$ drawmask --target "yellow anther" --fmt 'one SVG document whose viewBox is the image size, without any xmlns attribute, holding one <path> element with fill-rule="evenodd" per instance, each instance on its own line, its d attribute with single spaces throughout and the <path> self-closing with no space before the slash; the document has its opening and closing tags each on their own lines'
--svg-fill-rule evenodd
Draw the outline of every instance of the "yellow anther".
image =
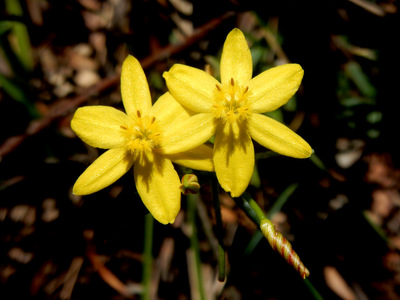
<svg viewBox="0 0 400 300">
<path fill-rule="evenodd" d="M 216 118 L 221 119 L 225 122 L 225 121 L 234 122 L 238 120 L 243 120 L 247 118 L 248 114 L 247 93 L 249 89 L 248 86 L 244 87 L 240 86 L 239 82 L 235 82 L 235 78 L 231 78 L 228 84 L 216 84 L 217 94 L 217 104 L 212 106 L 215 110 L 214 111 Z"/>
</svg>

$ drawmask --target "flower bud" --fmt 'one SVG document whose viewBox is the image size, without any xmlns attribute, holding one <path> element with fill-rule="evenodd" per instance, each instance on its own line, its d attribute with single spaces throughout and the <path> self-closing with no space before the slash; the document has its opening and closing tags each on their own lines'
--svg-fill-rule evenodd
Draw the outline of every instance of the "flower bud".
<svg viewBox="0 0 400 300">
<path fill-rule="evenodd" d="M 275 229 L 275 227 L 271 221 L 265 218 L 260 221 L 260 228 L 263 234 L 267 239 L 271 247 L 283 257 L 301 276 L 304 279 L 309 276 L 310 273 L 308 269 L 306 268 L 296 252 L 292 249 L 292 245 L 290 243 L 280 232 Z"/>
<path fill-rule="evenodd" d="M 193 194 L 197 194 L 200 188 L 200 184 L 198 183 L 198 179 L 196 175 L 192 174 L 187 174 L 182 177 L 182 184 L 180 187 L 182 194 L 186 195 L 190 193 Z"/>
</svg>

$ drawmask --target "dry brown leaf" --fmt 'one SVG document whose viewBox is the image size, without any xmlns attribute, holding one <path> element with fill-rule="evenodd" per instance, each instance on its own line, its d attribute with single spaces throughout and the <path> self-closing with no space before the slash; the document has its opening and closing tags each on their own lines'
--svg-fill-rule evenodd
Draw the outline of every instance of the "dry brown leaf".
<svg viewBox="0 0 400 300">
<path fill-rule="evenodd" d="M 28 263 L 32 260 L 34 256 L 33 253 L 27 252 L 22 249 L 18 247 L 14 247 L 8 251 L 8 255 L 11 259 L 23 264 L 27 264 Z"/>
<path fill-rule="evenodd" d="M 60 292 L 60 299 L 64 300 L 68 300 L 71 299 L 72 292 L 79 274 L 79 273 L 84 261 L 84 257 L 75 257 L 72 261 L 70 265 L 70 267 L 65 276 L 65 281 L 63 287 Z"/>
<path fill-rule="evenodd" d="M 127 286 L 118 279 L 103 263 L 97 254 L 92 251 L 88 250 L 87 255 L 93 266 L 97 271 L 100 276 L 107 284 L 120 293 L 120 294 L 126 296 L 124 297 L 130 296 L 130 291 Z"/>
<path fill-rule="evenodd" d="M 381 218 L 384 218 L 388 217 L 392 210 L 394 206 L 389 193 L 387 190 L 378 189 L 380 190 L 375 190 L 372 194 L 372 198 L 371 211 L 372 213 L 377 215 Z"/>
<path fill-rule="evenodd" d="M 327 284 L 330 289 L 334 292 L 341 298 L 345 300 L 357 300 L 357 298 L 354 292 L 341 275 L 335 267 L 331 266 L 326 266 L 323 271 L 324 276 Z"/>
<path fill-rule="evenodd" d="M 386 153 L 381 154 L 379 153 L 373 153 L 365 157 L 365 161 L 368 165 L 368 169 L 365 176 L 365 180 L 370 183 L 375 183 L 387 188 L 393 187 L 399 185 L 400 177 L 400 170 L 394 169 L 392 159 L 390 155 Z"/>
<path fill-rule="evenodd" d="M 101 80 L 100 76 L 95 72 L 91 70 L 84 69 L 79 71 L 78 71 L 74 78 L 75 83 L 79 86 L 85 88 L 92 86 L 97 83 Z"/>
<path fill-rule="evenodd" d="M 164 239 L 160 249 L 160 253 L 158 258 L 157 259 L 157 263 L 158 267 L 160 270 L 160 275 L 162 280 L 167 282 L 170 281 L 169 275 L 171 275 L 169 271 L 171 268 L 171 263 L 174 255 L 175 247 L 175 242 L 173 238 L 168 237 Z"/>
<path fill-rule="evenodd" d="M 388 252 L 383 258 L 383 261 L 386 268 L 391 271 L 396 273 L 400 272 L 400 254 L 394 251 L 390 251 L 392 252 Z"/>
<path fill-rule="evenodd" d="M 90 10 L 100 10 L 101 8 L 101 3 L 97 0 L 78 0 L 81 5 L 86 8 Z"/>
</svg>

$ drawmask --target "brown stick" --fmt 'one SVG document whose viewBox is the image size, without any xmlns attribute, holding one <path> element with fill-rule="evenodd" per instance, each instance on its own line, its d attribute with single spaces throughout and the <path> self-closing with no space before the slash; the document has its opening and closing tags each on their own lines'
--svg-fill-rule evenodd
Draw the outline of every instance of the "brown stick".
<svg viewBox="0 0 400 300">
<path fill-rule="evenodd" d="M 72 98 L 62 98 L 57 100 L 51 105 L 49 105 L 49 112 L 43 117 L 37 120 L 33 120 L 28 126 L 23 134 L 10 137 L 0 146 L 0 161 L 9 154 L 15 150 L 29 137 L 37 134 L 49 126 L 58 119 L 71 113 L 78 107 L 83 104 L 92 96 L 104 92 L 104 91 L 117 85 L 120 77 L 117 73 L 116 75 L 102 80 L 98 83 L 84 91 L 82 94 Z M 179 53 L 203 38 L 225 20 L 233 16 L 235 13 L 229 12 L 221 16 L 210 21 L 196 29 L 192 35 L 184 39 L 182 43 L 175 45 L 169 45 L 140 61 L 143 69 L 147 69 L 154 64 L 167 58 L 174 54 Z"/>
</svg>

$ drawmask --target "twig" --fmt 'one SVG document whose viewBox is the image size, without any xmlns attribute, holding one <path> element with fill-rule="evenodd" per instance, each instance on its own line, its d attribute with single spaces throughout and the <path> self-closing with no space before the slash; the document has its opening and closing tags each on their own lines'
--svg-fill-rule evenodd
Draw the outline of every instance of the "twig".
<svg viewBox="0 0 400 300">
<path fill-rule="evenodd" d="M 126 285 L 122 282 L 120 280 L 117 276 L 106 267 L 99 257 L 97 253 L 95 253 L 93 249 L 89 247 L 86 254 L 95 269 L 101 278 L 110 286 L 115 290 L 125 297 L 131 297 L 134 293 L 139 291 L 131 289 Z"/>
<path fill-rule="evenodd" d="M 119 80 L 119 76 L 116 75 L 109 78 L 105 78 L 95 85 L 89 88 L 80 95 L 73 98 L 61 98 L 49 106 L 49 112 L 43 118 L 32 121 L 28 126 L 23 134 L 10 137 L 0 146 L 0 160 L 4 159 L 4 157 L 16 149 L 28 138 L 39 133 L 43 130 L 51 125 L 56 120 L 72 112 L 79 106 L 86 102 L 92 95 L 98 94 L 116 85 Z"/>
<path fill-rule="evenodd" d="M 274 34 L 270 29 L 266 28 L 261 31 L 261 32 L 263 36 L 266 40 L 268 44 L 269 44 L 271 48 L 276 54 L 278 58 L 279 59 L 283 62 L 285 63 L 289 63 L 290 61 L 289 59 L 283 50 L 281 46 L 277 40 L 276 36 Z"/>
<path fill-rule="evenodd" d="M 71 299 L 72 292 L 73 290 L 78 277 L 78 275 L 82 266 L 84 261 L 84 257 L 75 257 L 72 261 L 70 265 L 70 267 L 65 277 L 65 281 L 63 287 L 60 292 L 60 299 L 64 300 L 68 300 Z"/>
<path fill-rule="evenodd" d="M 372 2 L 367 1 L 363 0 L 348 0 L 351 2 L 359 6 L 369 12 L 378 16 L 382 17 L 386 14 L 385 13 L 384 9 L 378 5 Z"/>
<path fill-rule="evenodd" d="M 119 81 L 119 74 L 102 80 L 95 85 L 89 88 L 81 94 L 72 98 L 61 98 L 49 106 L 49 112 L 42 118 L 31 122 L 28 126 L 23 134 L 10 137 L 0 146 L 0 161 L 9 154 L 14 151 L 28 138 L 39 133 L 60 118 L 67 115 L 75 110 L 79 106 L 85 103 L 91 96 L 99 94 L 117 85 Z M 225 20 L 233 16 L 234 12 L 228 12 L 223 15 L 210 21 L 196 29 L 192 35 L 184 39 L 181 43 L 174 45 L 169 45 L 140 61 L 143 69 L 147 69 L 154 64 L 182 51 L 202 39 Z"/>
</svg>

